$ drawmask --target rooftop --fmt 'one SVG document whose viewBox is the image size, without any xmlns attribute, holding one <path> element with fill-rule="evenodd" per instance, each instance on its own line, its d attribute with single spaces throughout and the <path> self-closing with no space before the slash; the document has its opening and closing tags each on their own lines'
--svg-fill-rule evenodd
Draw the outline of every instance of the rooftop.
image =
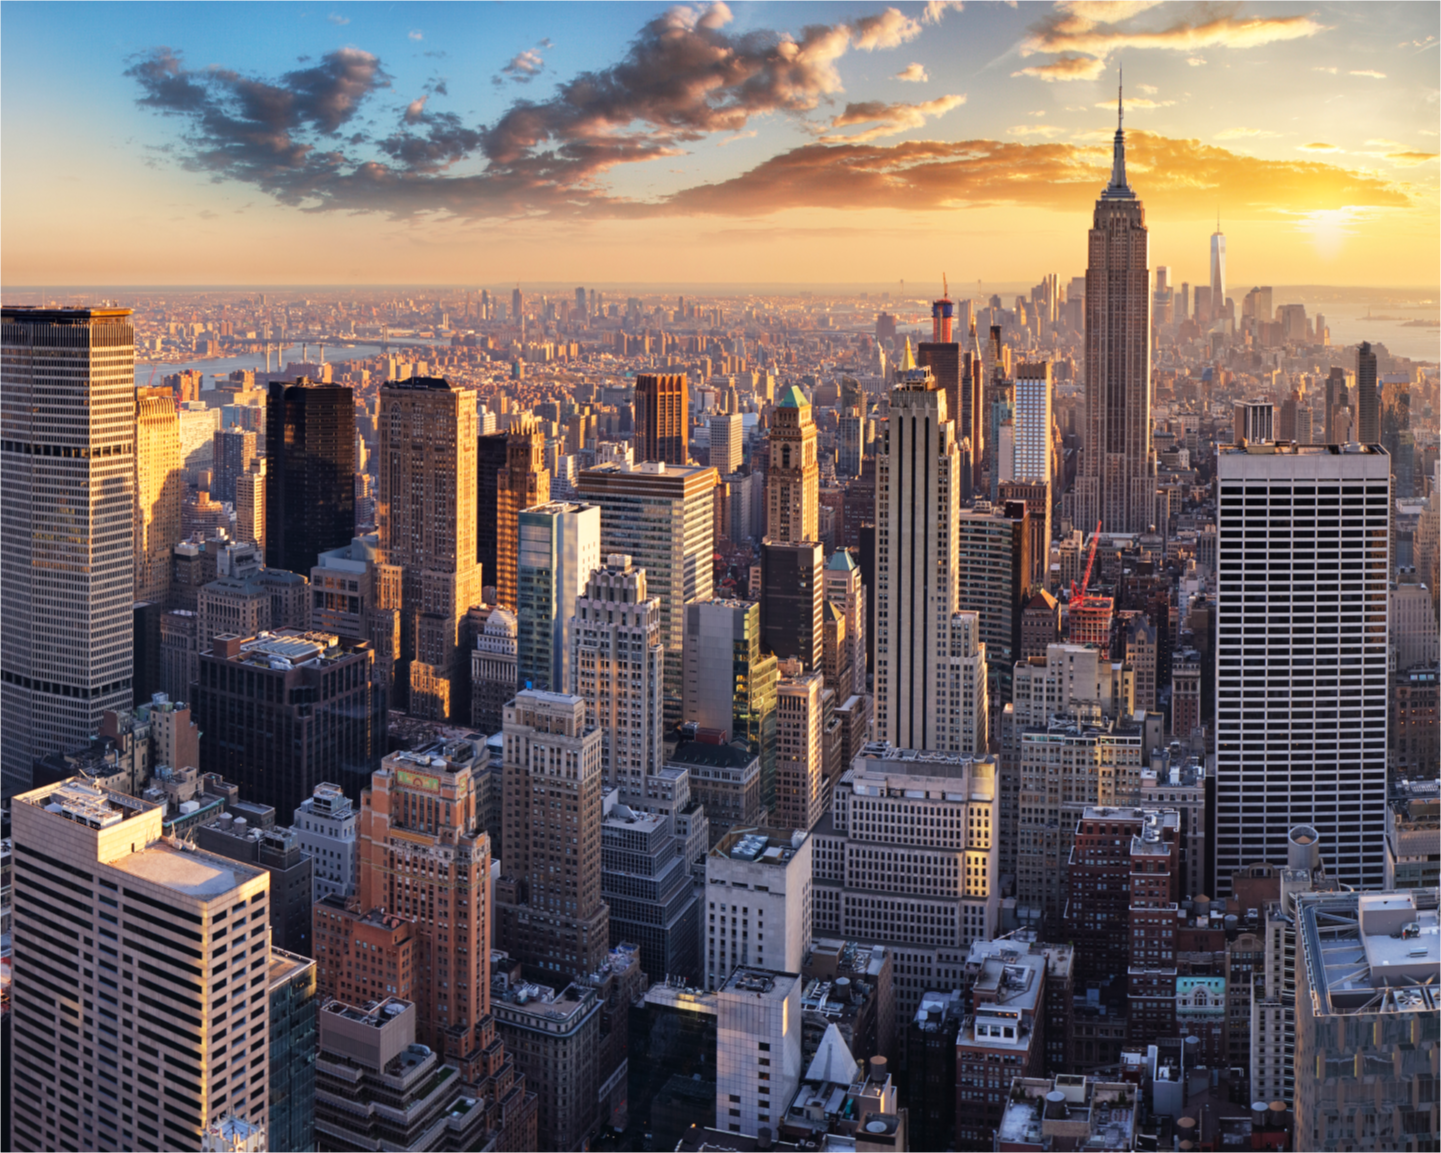
<svg viewBox="0 0 1441 1153">
<path fill-rule="evenodd" d="M 682 742 L 667 759 L 669 763 L 687 766 L 694 766 L 743 769 L 759 759 L 758 754 L 752 754 L 744 743 L 716 744 L 697 740 Z"/>
<path fill-rule="evenodd" d="M 796 974 L 745 966 L 741 966 L 734 971 L 718 992 L 737 994 L 751 994 L 773 1000 L 785 1001 L 797 978 Z"/>
<path fill-rule="evenodd" d="M 1434 982 L 1441 963 L 1441 923 L 1438 919 L 1438 890 L 1391 892 L 1305 894 L 1298 902 L 1299 927 L 1310 988 L 1312 1011 L 1319 1016 L 1400 1012 L 1435 1012 L 1441 1008 L 1441 994 Z"/>
<path fill-rule="evenodd" d="M 265 875 L 265 870 L 249 867 L 229 859 L 191 848 L 182 849 L 164 842 L 158 842 L 144 849 L 119 858 L 111 863 L 116 868 L 130 875 L 195 898 L 211 898 L 221 896 L 253 878 Z"/>
<path fill-rule="evenodd" d="M 1135 1127 L 1134 1086 L 1124 1082 L 1099 1082 L 1085 1076 L 1061 1074 L 1053 1078 L 1017 1078 L 1012 1082 L 1010 1096 L 996 1133 L 998 1142 L 1028 1144 L 1049 1148 L 1124 1150 L 1132 1148 Z"/>
<path fill-rule="evenodd" d="M 796 852 L 805 844 L 808 834 L 756 827 L 733 830 L 725 835 L 710 852 L 711 857 L 784 867 L 794 858 Z"/>
<path fill-rule="evenodd" d="M 44 789 L 35 790 L 14 798 L 18 801 L 38 807 L 79 824 L 95 829 L 107 828 L 152 809 L 164 807 L 125 794 L 98 787 L 75 777 Z"/>
</svg>

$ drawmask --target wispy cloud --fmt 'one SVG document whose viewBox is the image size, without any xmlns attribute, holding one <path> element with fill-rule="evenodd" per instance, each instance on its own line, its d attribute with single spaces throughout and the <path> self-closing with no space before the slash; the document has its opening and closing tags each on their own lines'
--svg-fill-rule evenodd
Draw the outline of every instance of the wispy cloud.
<svg viewBox="0 0 1441 1153">
<path fill-rule="evenodd" d="M 1310 142 L 1296 146 L 1300 150 L 1315 153 L 1337 153 L 1343 151 L 1339 146 L 1325 142 Z"/>
<path fill-rule="evenodd" d="M 1319 65 L 1313 67 L 1313 70 L 1334 75 L 1339 73 L 1339 69 L 1335 66 L 1323 66 Z"/>
<path fill-rule="evenodd" d="M 1413 167 L 1436 161 L 1438 157 L 1438 153 L 1410 150 L 1386 153 L 1385 159 L 1400 167 Z"/>
<path fill-rule="evenodd" d="M 344 26 L 350 23 L 349 18 L 336 13 L 331 13 L 327 16 L 327 20 L 334 25 L 339 26 Z"/>
<path fill-rule="evenodd" d="M 1348 75 L 1378 79 L 1385 79 L 1387 74 L 1376 70 L 1351 70 Z"/>
<path fill-rule="evenodd" d="M 917 62 L 913 62 L 892 78 L 906 82 L 921 83 L 929 80 L 929 76 L 924 66 Z"/>
<path fill-rule="evenodd" d="M 1073 55 L 1066 55 L 1044 64 L 1032 65 L 1011 73 L 1012 77 L 1031 76 L 1048 82 L 1085 81 L 1097 79 L 1106 69 L 1106 63 L 1104 59 Z"/>
<path fill-rule="evenodd" d="M 419 41 L 423 40 L 423 32 L 419 30 L 412 30 L 408 32 L 408 38 L 413 41 Z"/>
<path fill-rule="evenodd" d="M 828 127 L 833 130 L 866 124 L 874 125 L 858 133 L 849 135 L 826 135 L 821 137 L 823 142 L 848 143 L 862 143 L 923 126 L 928 119 L 943 115 L 966 102 L 966 96 L 961 94 L 944 96 L 922 103 L 889 103 L 874 101 L 848 104 L 844 111 L 831 120 Z"/>
<path fill-rule="evenodd" d="M 1219 141 L 1226 141 L 1251 138 L 1276 137 L 1281 134 L 1271 130 L 1242 127 L 1234 127 L 1220 130 L 1212 138 Z"/>
<path fill-rule="evenodd" d="M 520 52 L 501 68 L 501 72 L 515 82 L 528 83 L 537 75 L 543 71 L 545 61 L 537 47 Z"/>
<path fill-rule="evenodd" d="M 1189 66 L 1196 67 L 1205 66 L 1206 60 L 1202 57 L 1193 55 L 1188 57 L 1186 62 Z"/>
<path fill-rule="evenodd" d="M 940 22 L 946 11 L 954 11 L 959 12 L 963 10 L 964 6 L 963 0 L 929 0 L 922 18 L 925 23 L 935 24 Z"/>
<path fill-rule="evenodd" d="M 1008 134 L 1019 137 L 1038 137 L 1047 138 L 1062 134 L 1064 130 L 1053 125 L 1019 125 L 1007 129 Z"/>
<path fill-rule="evenodd" d="M 1170 100 L 1157 101 L 1147 98 L 1137 98 L 1127 97 L 1125 101 L 1125 107 L 1127 111 L 1136 110 L 1150 110 L 1173 106 L 1176 101 Z M 1111 109 L 1115 107 L 1115 101 L 1104 101 L 1096 104 L 1095 107 Z"/>
<path fill-rule="evenodd" d="M 1155 30 L 1123 29 L 1116 26 L 1157 5 L 1151 0 L 1088 3 L 1084 0 L 1065 0 L 1035 25 L 1021 47 L 1021 54 L 1075 52 L 1104 57 L 1120 49 L 1161 49 L 1190 52 L 1209 47 L 1250 48 L 1281 41 L 1310 37 L 1328 29 L 1308 15 L 1240 18 L 1229 15 L 1216 16 L 1196 24 L 1182 19 Z"/>
</svg>

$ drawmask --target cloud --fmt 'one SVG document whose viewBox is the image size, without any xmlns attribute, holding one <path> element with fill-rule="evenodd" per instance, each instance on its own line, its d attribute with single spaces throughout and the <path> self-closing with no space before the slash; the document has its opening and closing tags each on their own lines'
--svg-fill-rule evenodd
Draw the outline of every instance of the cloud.
<svg viewBox="0 0 1441 1153">
<path fill-rule="evenodd" d="M 408 32 L 408 38 L 413 41 L 419 41 L 423 40 L 423 33 L 418 30 L 412 30 Z"/>
<path fill-rule="evenodd" d="M 527 83 L 543 70 L 544 64 L 543 58 L 537 49 L 526 49 L 515 56 L 500 70 L 516 82 Z"/>
<path fill-rule="evenodd" d="M 790 208 L 897 208 L 938 210 L 985 204 L 1012 204 L 1072 212 L 1086 212 L 1104 185 L 1109 171 L 1110 149 L 1069 143 L 973 140 L 953 142 L 909 141 L 886 145 L 807 145 L 775 157 L 734 179 L 686 189 L 665 201 L 663 211 L 739 216 L 766 215 Z M 1275 212 L 1301 205 L 1320 210 L 1351 206 L 1408 207 L 1411 202 L 1403 190 L 1383 179 L 1320 162 L 1259 160 L 1199 142 L 1134 131 L 1127 134 L 1132 183 L 1150 208 L 1176 215 L 1204 216 L 1214 210 L 1216 197 L 1223 189 L 1229 202 L 1250 211 Z"/>
<path fill-rule="evenodd" d="M 913 62 L 900 72 L 896 74 L 893 78 L 901 81 L 918 83 L 928 81 L 929 77 L 924 66 L 919 63 Z"/>
<path fill-rule="evenodd" d="M 1397 166 L 1406 167 L 1412 167 L 1438 160 L 1438 153 L 1406 150 L 1386 154 L 1385 158 Z"/>
<path fill-rule="evenodd" d="M 1021 137 L 1036 136 L 1045 138 L 1062 134 L 1064 130 L 1054 125 L 1021 125 L 1007 129 L 1008 134 Z"/>
<path fill-rule="evenodd" d="M 1386 79 L 1386 73 L 1374 70 L 1352 70 L 1348 73 L 1353 76 L 1366 77 L 1378 79 Z"/>
<path fill-rule="evenodd" d="M 754 129 L 750 129 L 722 139 L 717 142 L 717 147 L 724 147 L 741 140 L 753 138 L 758 135 L 758 130 Z"/>
<path fill-rule="evenodd" d="M 1334 75 L 1338 73 L 1339 69 L 1335 66 L 1314 66 L 1313 70 Z"/>
<path fill-rule="evenodd" d="M 1012 77 L 1030 76 L 1049 82 L 1084 80 L 1095 80 L 1107 69 L 1104 59 L 1073 55 L 1066 55 L 1044 64 L 1030 66 L 1011 73 Z"/>
<path fill-rule="evenodd" d="M 1189 66 L 1196 67 L 1203 66 L 1206 62 L 1203 57 L 1195 56 L 1189 56 L 1186 61 Z"/>
<path fill-rule="evenodd" d="M 1188 52 L 1210 47 L 1249 48 L 1277 42 L 1313 36 L 1328 29 L 1308 15 L 1239 18 L 1220 14 L 1197 24 L 1179 20 L 1157 30 L 1122 30 L 1114 26 L 1157 5 L 1155 0 L 1088 2 L 1084 0 L 1065 0 L 1033 26 L 1021 46 L 1021 54 L 1075 52 L 1103 58 L 1120 49 L 1161 49 Z"/>
<path fill-rule="evenodd" d="M 1339 152 L 1344 151 L 1336 145 L 1324 142 L 1311 142 L 1296 146 L 1300 150 L 1321 153 Z"/>
<path fill-rule="evenodd" d="M 946 11 L 951 10 L 958 12 L 963 11 L 964 7 L 963 0 L 928 0 L 922 21 L 929 24 L 939 24 Z"/>
<path fill-rule="evenodd" d="M 353 48 L 330 54 L 319 65 L 272 80 L 254 79 L 226 69 L 187 69 L 176 52 L 162 48 L 135 58 L 128 73 L 140 86 L 139 104 L 182 120 L 180 164 L 256 186 L 281 202 L 310 210 L 383 211 L 399 216 L 434 210 L 475 216 L 579 211 L 610 201 L 598 182 L 612 167 L 683 154 L 687 145 L 712 133 L 739 134 L 757 114 L 782 113 L 803 118 L 843 90 L 837 63 L 847 52 L 892 49 L 920 35 L 921 23 L 894 8 L 832 24 L 809 24 L 796 33 L 759 29 L 731 32 L 732 14 L 724 2 L 700 7 L 675 6 L 643 24 L 618 62 L 564 81 L 546 100 L 517 99 L 491 125 L 467 125 L 454 113 L 433 110 L 426 102 L 408 104 L 390 135 L 339 137 L 337 130 L 366 95 L 389 82 L 376 57 Z M 947 96 L 923 105 L 897 105 L 860 134 L 868 139 L 917 126 L 961 99 Z M 522 53 L 513 76 L 541 66 L 538 51 L 533 59 Z M 463 174 L 452 170 L 462 159 L 472 167 Z"/>
<path fill-rule="evenodd" d="M 1137 110 L 1150 110 L 1173 106 L 1176 102 L 1172 100 L 1157 101 L 1146 98 L 1136 98 L 1128 97 L 1125 101 L 1125 107 L 1126 111 Z M 1114 101 L 1104 101 L 1096 104 L 1095 107 L 1110 109 L 1115 107 Z"/>
<path fill-rule="evenodd" d="M 1153 96 L 1157 94 L 1158 90 L 1155 86 L 1146 84 L 1141 84 L 1137 86 L 1137 90 L 1148 96 Z"/>
<path fill-rule="evenodd" d="M 845 136 L 826 135 L 820 138 L 825 142 L 861 143 L 923 126 L 927 119 L 942 115 L 965 103 L 966 95 L 946 95 L 923 103 L 887 103 L 875 101 L 848 104 L 843 112 L 833 118 L 829 125 L 830 130 L 864 124 L 876 125 L 857 134 Z"/>
<path fill-rule="evenodd" d="M 1217 132 L 1214 136 L 1215 141 L 1267 137 L 1277 137 L 1279 133 L 1269 130 L 1244 127 L 1233 127 Z"/>
<path fill-rule="evenodd" d="M 339 26 L 344 26 L 350 24 L 350 19 L 336 13 L 332 13 L 327 16 L 327 20 L 334 25 Z"/>
</svg>

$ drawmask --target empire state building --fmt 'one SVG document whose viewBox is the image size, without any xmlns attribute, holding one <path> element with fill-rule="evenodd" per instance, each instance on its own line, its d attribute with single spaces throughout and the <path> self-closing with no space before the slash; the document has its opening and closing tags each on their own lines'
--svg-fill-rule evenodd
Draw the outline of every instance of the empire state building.
<svg viewBox="0 0 1441 1153">
<path fill-rule="evenodd" d="M 1082 469 L 1075 491 L 1075 525 L 1089 533 L 1100 520 L 1107 531 L 1124 533 L 1145 531 L 1154 520 L 1155 486 L 1151 430 L 1150 311 L 1148 254 L 1149 240 L 1143 205 L 1127 182 L 1120 99 L 1111 180 L 1096 203 L 1089 238 L 1085 294 L 1085 345 L 1086 419 Z"/>
</svg>

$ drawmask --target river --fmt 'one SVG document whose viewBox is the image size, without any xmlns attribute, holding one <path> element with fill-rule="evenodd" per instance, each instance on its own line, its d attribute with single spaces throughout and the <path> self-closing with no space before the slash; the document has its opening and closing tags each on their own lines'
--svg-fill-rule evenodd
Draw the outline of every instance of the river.
<svg viewBox="0 0 1441 1153">
<path fill-rule="evenodd" d="M 160 363 L 144 360 L 138 353 L 135 371 L 136 385 L 144 385 L 150 380 L 153 368 L 156 382 L 164 376 L 187 370 L 197 370 L 209 376 L 224 378 L 234 371 L 241 370 L 264 371 L 265 357 L 262 351 L 237 356 L 203 359 L 174 363 Z M 358 345 L 354 347 L 326 346 L 326 361 L 335 364 L 375 355 L 381 350 L 379 343 Z M 406 337 L 394 339 L 389 343 L 392 348 L 417 345 L 451 347 L 449 338 Z M 301 343 L 286 345 L 286 362 L 299 361 L 302 350 Z M 320 348 L 318 342 L 310 342 L 309 347 L 312 354 Z"/>
</svg>

